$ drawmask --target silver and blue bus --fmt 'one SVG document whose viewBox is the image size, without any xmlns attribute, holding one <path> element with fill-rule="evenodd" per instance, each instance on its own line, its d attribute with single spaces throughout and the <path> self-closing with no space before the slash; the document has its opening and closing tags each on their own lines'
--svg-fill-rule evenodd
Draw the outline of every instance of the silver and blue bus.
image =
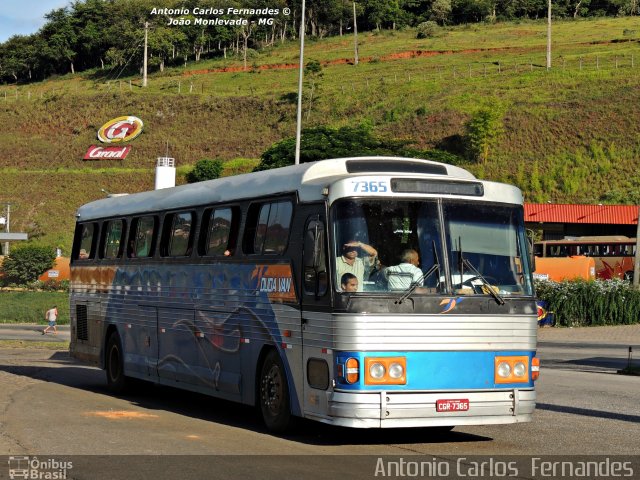
<svg viewBox="0 0 640 480">
<path fill-rule="evenodd" d="M 257 407 L 270 431 L 284 431 L 297 416 L 339 426 L 371 428 L 504 424 L 530 421 L 535 407 L 535 383 L 540 367 L 536 356 L 537 314 L 532 282 L 530 247 L 525 233 L 522 194 L 515 186 L 480 180 L 462 168 L 426 160 L 389 157 L 362 157 L 333 159 L 95 201 L 78 209 L 71 268 L 71 356 L 105 369 L 108 386 L 118 393 L 134 379 L 181 388 Z"/>
</svg>

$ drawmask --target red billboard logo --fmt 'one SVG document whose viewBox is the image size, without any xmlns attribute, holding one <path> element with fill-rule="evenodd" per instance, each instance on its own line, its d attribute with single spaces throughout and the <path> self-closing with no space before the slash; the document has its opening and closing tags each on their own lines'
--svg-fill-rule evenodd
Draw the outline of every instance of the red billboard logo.
<svg viewBox="0 0 640 480">
<path fill-rule="evenodd" d="M 122 116 L 111 120 L 103 125 L 99 130 L 97 135 L 99 140 L 104 143 L 112 143 L 127 142 L 132 140 L 142 133 L 143 125 L 142 120 L 134 116 Z"/>
<path fill-rule="evenodd" d="M 124 160 L 128 154 L 131 148 L 130 146 L 118 147 L 105 147 L 93 145 L 87 150 L 82 160 Z"/>
</svg>

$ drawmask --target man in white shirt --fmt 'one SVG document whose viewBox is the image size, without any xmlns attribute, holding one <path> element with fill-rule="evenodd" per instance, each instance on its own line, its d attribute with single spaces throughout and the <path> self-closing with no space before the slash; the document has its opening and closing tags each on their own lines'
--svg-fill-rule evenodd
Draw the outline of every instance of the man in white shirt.
<svg viewBox="0 0 640 480">
<path fill-rule="evenodd" d="M 342 251 L 342 255 L 336 259 L 336 270 L 337 284 L 340 285 L 342 277 L 346 273 L 352 273 L 357 279 L 359 293 L 363 290 L 362 286 L 365 278 L 365 274 L 368 274 L 375 265 L 375 261 L 378 254 L 377 250 L 371 246 L 358 241 L 349 241 L 343 245 Z M 369 257 L 365 258 L 359 257 L 359 251 L 363 252 Z"/>
<path fill-rule="evenodd" d="M 389 267 L 384 270 L 384 275 L 388 282 L 389 290 L 405 291 L 415 284 L 421 287 L 423 284 L 423 273 L 419 267 L 419 256 L 417 251 L 413 249 L 408 249 L 403 252 L 401 259 L 403 263 Z"/>
</svg>

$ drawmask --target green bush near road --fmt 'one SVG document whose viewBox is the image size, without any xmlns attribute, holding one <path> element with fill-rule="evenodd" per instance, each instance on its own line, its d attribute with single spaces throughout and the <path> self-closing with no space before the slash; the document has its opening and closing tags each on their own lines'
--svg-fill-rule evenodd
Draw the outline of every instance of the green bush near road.
<svg viewBox="0 0 640 480">
<path fill-rule="evenodd" d="M 640 291 L 634 290 L 629 283 L 621 280 L 597 280 L 593 281 L 568 281 L 564 282 L 536 281 L 536 293 L 538 298 L 549 303 L 548 310 L 555 313 L 556 325 L 568 327 L 614 325 L 633 324 L 640 323 Z"/>
<path fill-rule="evenodd" d="M 56 304 L 59 313 L 58 324 L 69 324 L 69 298 L 68 293 L 62 292 L 7 291 L 0 291 L 0 323 L 25 323 L 46 324 L 44 317 L 46 311 Z"/>
</svg>

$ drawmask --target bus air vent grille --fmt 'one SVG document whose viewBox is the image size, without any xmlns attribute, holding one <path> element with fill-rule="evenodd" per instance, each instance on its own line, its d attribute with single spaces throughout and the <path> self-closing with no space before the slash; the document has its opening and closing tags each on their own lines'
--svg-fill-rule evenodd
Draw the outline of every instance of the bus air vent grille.
<svg viewBox="0 0 640 480">
<path fill-rule="evenodd" d="M 87 309 L 87 305 L 76 305 L 77 332 L 77 339 L 88 341 L 88 328 Z"/>
</svg>

